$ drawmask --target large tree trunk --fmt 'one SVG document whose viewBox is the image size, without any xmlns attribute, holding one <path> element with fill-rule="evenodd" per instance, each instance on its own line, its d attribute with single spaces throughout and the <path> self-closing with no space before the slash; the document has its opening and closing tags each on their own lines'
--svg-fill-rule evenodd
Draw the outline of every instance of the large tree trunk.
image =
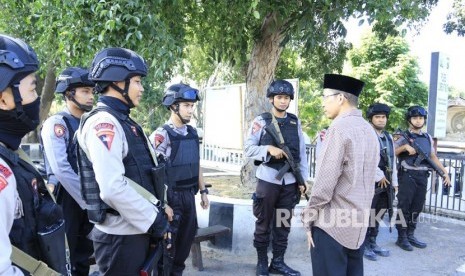
<svg viewBox="0 0 465 276">
<path fill-rule="evenodd" d="M 47 70 L 45 78 L 43 82 L 42 90 L 39 86 L 38 88 L 39 91 L 41 91 L 40 95 L 41 99 L 40 118 L 40 126 L 36 130 L 31 132 L 23 138 L 23 142 L 30 143 L 39 143 L 39 138 L 41 126 L 44 120 L 47 119 L 54 97 L 56 75 L 55 74 L 56 66 L 54 62 L 50 61 L 47 65 Z M 40 80 L 37 84 L 41 84 Z"/>
<path fill-rule="evenodd" d="M 268 86 L 273 79 L 276 67 L 283 48 L 281 46 L 284 36 L 275 18 L 275 14 L 271 13 L 265 17 L 261 30 L 261 36 L 255 43 L 251 56 L 247 71 L 246 84 L 247 88 L 245 102 L 245 118 L 243 128 L 244 142 L 248 135 L 248 131 L 254 118 L 262 113 L 270 110 L 271 106 L 266 96 L 266 91 Z M 256 168 L 253 164 L 253 160 L 247 159 L 241 169 L 241 184 L 250 187 L 254 187 L 256 183 L 255 172 Z"/>
</svg>

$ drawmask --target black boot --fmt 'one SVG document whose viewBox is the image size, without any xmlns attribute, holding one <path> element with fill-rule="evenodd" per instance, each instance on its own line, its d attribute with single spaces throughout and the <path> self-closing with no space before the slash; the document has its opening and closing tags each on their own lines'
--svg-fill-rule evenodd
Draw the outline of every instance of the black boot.
<svg viewBox="0 0 465 276">
<path fill-rule="evenodd" d="M 302 275 L 298 271 L 294 270 L 284 263 L 284 251 L 276 251 L 278 252 L 273 252 L 273 257 L 270 264 L 269 268 L 269 272 L 275 274 L 277 274 L 289 276 L 298 276 Z"/>
<path fill-rule="evenodd" d="M 390 255 L 390 254 L 389 250 L 381 247 L 376 244 L 376 237 L 372 237 L 374 236 L 370 237 L 369 236 L 368 242 L 369 246 L 375 254 L 376 254 L 380 256 L 386 257 Z"/>
<path fill-rule="evenodd" d="M 407 232 L 407 237 L 410 244 L 418 248 L 426 248 L 427 246 L 427 244 L 418 240 L 414 235 L 414 229 L 410 229 L 410 227 Z"/>
<path fill-rule="evenodd" d="M 377 261 L 378 257 L 377 256 L 373 251 L 370 245 L 366 242 L 364 246 L 364 257 L 369 260 L 373 261 Z"/>
<path fill-rule="evenodd" d="M 404 250 L 409 251 L 413 251 L 413 247 L 412 246 L 409 242 L 407 238 L 406 228 L 402 228 L 400 229 L 398 229 L 398 238 L 396 242 L 396 246 L 397 245 Z"/>
<path fill-rule="evenodd" d="M 268 270 L 268 264 L 267 247 L 258 247 L 257 250 L 257 256 L 258 258 L 256 270 L 256 275 L 259 276 L 267 276 L 269 275 Z"/>
</svg>

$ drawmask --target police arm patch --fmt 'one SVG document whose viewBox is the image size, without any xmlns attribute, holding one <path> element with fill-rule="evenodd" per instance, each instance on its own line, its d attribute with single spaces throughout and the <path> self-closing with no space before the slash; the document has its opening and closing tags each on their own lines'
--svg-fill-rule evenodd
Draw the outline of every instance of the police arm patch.
<svg viewBox="0 0 465 276">
<path fill-rule="evenodd" d="M 252 130 L 252 134 L 254 134 L 258 132 L 262 127 L 258 122 L 254 122 L 253 125 Z"/>
<path fill-rule="evenodd" d="M 7 180 L 2 176 L 0 174 L 0 193 L 5 187 L 6 189 L 6 187 L 8 184 Z"/>
<path fill-rule="evenodd" d="M 1 164 L 0 165 L 0 173 L 6 178 L 7 178 L 12 175 L 12 171 L 7 167 Z"/>
<path fill-rule="evenodd" d="M 155 134 L 155 140 L 154 138 L 155 148 L 157 148 L 159 144 L 163 143 L 164 139 L 165 139 L 163 135 L 159 134 Z"/>
<path fill-rule="evenodd" d="M 54 131 L 55 135 L 57 138 L 61 138 L 65 135 L 66 129 L 64 125 L 60 124 L 55 124 L 54 127 Z"/>
<path fill-rule="evenodd" d="M 113 139 L 115 134 L 114 129 L 114 125 L 110 123 L 101 123 L 97 125 L 93 128 L 96 130 L 96 134 L 99 139 L 104 145 L 108 150 L 111 150 L 111 147 Z"/>
</svg>

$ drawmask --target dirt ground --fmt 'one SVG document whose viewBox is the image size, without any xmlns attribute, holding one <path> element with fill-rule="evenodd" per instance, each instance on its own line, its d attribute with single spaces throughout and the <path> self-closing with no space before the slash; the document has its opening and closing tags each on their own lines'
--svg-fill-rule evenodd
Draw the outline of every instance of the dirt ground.
<svg viewBox="0 0 465 276">
<path fill-rule="evenodd" d="M 209 190 L 209 194 L 222 197 L 231 198 L 246 199 L 250 199 L 255 189 L 246 187 L 241 185 L 240 176 L 206 176 L 204 178 L 206 183 L 213 185 Z"/>
</svg>

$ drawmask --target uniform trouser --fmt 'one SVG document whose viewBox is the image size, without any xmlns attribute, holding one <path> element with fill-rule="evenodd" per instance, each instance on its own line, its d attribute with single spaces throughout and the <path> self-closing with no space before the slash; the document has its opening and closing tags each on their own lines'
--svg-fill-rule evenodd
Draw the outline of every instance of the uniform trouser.
<svg viewBox="0 0 465 276">
<path fill-rule="evenodd" d="M 126 235 L 114 235 L 105 233 L 94 227 L 94 228 L 90 234 L 95 250 L 95 258 L 101 275 L 116 276 L 130 276 L 139 275 L 145 259 L 148 255 L 149 249 L 150 237 L 148 234 Z"/>
<path fill-rule="evenodd" d="M 280 185 L 271 183 L 258 179 L 253 205 L 253 214 L 257 219 L 255 223 L 254 242 L 255 248 L 268 247 L 270 240 L 270 232 L 272 236 L 272 245 L 273 251 L 282 251 L 287 249 L 288 241 L 288 237 L 290 230 L 290 226 L 292 215 L 292 210 L 295 206 L 295 202 L 297 191 L 296 184 Z"/>
<path fill-rule="evenodd" d="M 408 229 L 413 231 L 416 227 L 417 219 L 424 206 L 427 189 L 427 183 L 429 175 L 428 171 L 400 170 L 398 179 L 399 183 L 397 198 L 398 198 L 398 208 L 399 212 L 402 211 L 402 214 Z M 400 223 L 402 218 L 398 212 L 396 220 L 397 221 L 396 228 L 399 229 L 406 228 Z"/>
<path fill-rule="evenodd" d="M 82 210 L 75 200 L 72 198 L 66 190 L 61 189 L 58 199 L 59 203 L 62 207 L 65 220 L 65 230 L 69 247 L 72 270 L 72 275 L 75 276 L 88 275 L 90 266 L 89 259 L 93 252 L 93 246 L 92 241 L 87 238 L 88 235 L 94 226 L 89 222 L 86 210 Z"/>
<path fill-rule="evenodd" d="M 311 247 L 311 258 L 313 275 L 326 276 L 363 276 L 363 252 L 360 248 L 355 250 L 344 247 L 324 231 L 317 227 L 312 227 L 312 236 L 315 247 Z"/>
<path fill-rule="evenodd" d="M 377 219 L 378 218 L 382 220 L 387 210 L 388 206 L 388 196 L 387 192 L 382 192 L 378 194 L 375 194 L 372 201 L 371 210 L 371 215 L 375 215 Z M 368 227 L 366 237 L 377 237 L 379 230 L 379 222 L 372 217 L 370 217 L 370 226 Z M 374 214 L 373 212 L 374 209 Z"/>
<path fill-rule="evenodd" d="M 189 255 L 192 244 L 198 228 L 195 201 L 195 188 L 190 188 L 188 189 L 176 189 L 174 190 L 170 189 L 167 194 L 169 205 L 173 210 L 174 214 L 173 220 L 170 224 L 169 230 L 172 234 L 172 238 L 173 248 L 170 253 L 173 258 L 168 258 L 164 257 L 164 260 L 171 260 L 172 264 L 164 264 L 164 268 L 171 266 L 171 271 L 170 275 L 182 275 L 185 268 L 185 262 Z"/>
</svg>

